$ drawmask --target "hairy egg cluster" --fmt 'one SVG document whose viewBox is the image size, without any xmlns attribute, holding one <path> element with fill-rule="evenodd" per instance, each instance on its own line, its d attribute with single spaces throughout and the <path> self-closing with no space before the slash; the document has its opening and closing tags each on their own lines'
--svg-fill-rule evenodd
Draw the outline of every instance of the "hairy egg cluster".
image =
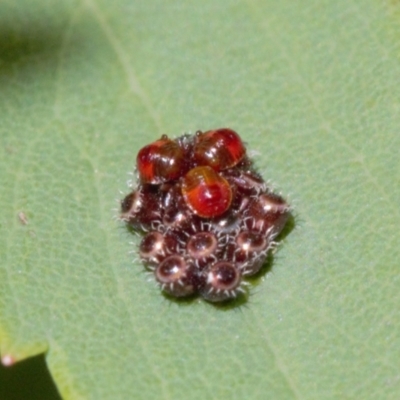
<svg viewBox="0 0 400 400">
<path fill-rule="evenodd" d="M 275 245 L 274 240 L 286 224 L 290 210 L 285 200 L 269 188 L 260 175 L 256 172 L 239 135 L 231 129 L 223 128 L 170 139 L 166 135 L 139 150 L 136 162 L 138 177 L 137 187 L 121 201 L 121 220 L 143 235 L 139 248 L 140 256 L 146 267 L 152 272 L 162 291 L 172 296 L 183 297 L 198 294 L 211 303 L 234 299 L 240 292 L 245 292 L 243 278 L 256 274 L 264 264 L 268 253 Z"/>
</svg>

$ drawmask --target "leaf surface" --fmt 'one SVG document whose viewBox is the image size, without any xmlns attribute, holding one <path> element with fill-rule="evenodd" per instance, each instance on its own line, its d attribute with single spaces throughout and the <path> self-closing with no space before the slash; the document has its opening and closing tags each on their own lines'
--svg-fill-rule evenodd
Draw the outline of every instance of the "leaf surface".
<svg viewBox="0 0 400 400">
<path fill-rule="evenodd" d="M 399 38 L 399 8 L 395 2 L 344 0 L 269 1 L 152 1 L 143 2 L 94 0 L 74 1 L 24 0 L 0 4 L 0 177 L 2 184 L 0 203 L 0 347 L 3 363 L 13 362 L 43 352 L 59 389 L 65 399 L 266 399 L 396 399 L 400 390 L 400 289 L 399 275 L 400 173 L 398 152 L 400 147 Z M 139 148 L 163 134 L 174 135 L 223 126 L 233 127 L 245 138 L 263 175 L 291 201 L 297 222 L 275 256 L 272 269 L 254 284 L 249 302 L 235 307 L 216 307 L 201 301 L 177 303 L 164 298 L 148 280 L 135 256 L 137 241 L 114 217 L 125 186 Z"/>
</svg>

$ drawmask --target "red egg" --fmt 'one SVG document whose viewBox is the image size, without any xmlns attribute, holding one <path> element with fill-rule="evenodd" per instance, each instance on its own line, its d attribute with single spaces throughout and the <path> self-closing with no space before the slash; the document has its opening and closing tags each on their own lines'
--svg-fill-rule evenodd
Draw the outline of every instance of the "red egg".
<svg viewBox="0 0 400 400">
<path fill-rule="evenodd" d="M 244 158 L 246 151 L 244 145 L 239 136 L 235 131 L 227 128 L 220 128 L 222 129 L 211 130 L 204 133 L 197 133 L 196 141 L 193 152 L 194 161 L 199 165 L 207 165 L 218 171 L 224 170 L 232 167 L 236 165 Z"/>
<path fill-rule="evenodd" d="M 176 141 L 169 139 L 165 134 L 160 139 L 142 148 L 137 155 L 137 167 L 140 179 L 142 183 L 159 184 L 177 179 L 184 173 L 185 161 L 185 156 L 184 151 Z"/>
<path fill-rule="evenodd" d="M 232 199 L 232 190 L 227 180 L 222 177 L 209 166 L 194 167 L 184 176 L 182 184 L 182 192 L 185 202 L 194 213 L 203 218 L 210 218 L 218 216 L 222 214 L 229 209 Z"/>
</svg>

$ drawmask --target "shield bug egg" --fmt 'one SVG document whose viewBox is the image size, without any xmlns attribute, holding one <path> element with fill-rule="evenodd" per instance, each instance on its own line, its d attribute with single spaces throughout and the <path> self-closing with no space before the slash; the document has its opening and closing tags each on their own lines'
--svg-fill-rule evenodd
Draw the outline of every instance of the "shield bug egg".
<svg viewBox="0 0 400 400">
<path fill-rule="evenodd" d="M 280 233 L 284 227 L 289 217 L 289 207 L 284 199 L 280 196 L 274 193 L 264 193 L 252 199 L 254 200 L 249 205 L 244 214 L 245 218 L 244 217 L 245 226 L 251 230 L 258 231 L 269 235 L 272 239 Z"/>
<path fill-rule="evenodd" d="M 137 158 L 137 167 L 141 183 L 158 184 L 174 180 L 180 177 L 183 172 L 185 164 L 185 154 L 183 150 L 176 141 L 171 140 L 165 134 L 162 138 L 142 148 L 139 152 Z"/>
<path fill-rule="evenodd" d="M 160 196 L 151 185 L 140 185 L 140 186 L 124 198 L 121 203 L 121 210 L 120 219 L 124 221 L 133 228 L 147 231 L 154 228 L 161 223 L 161 216 L 159 208 Z"/>
<path fill-rule="evenodd" d="M 211 266 L 206 272 L 206 282 L 204 286 L 201 290 L 202 295 L 207 301 L 216 302 L 223 301 L 228 299 L 235 298 L 240 291 L 241 275 L 239 270 L 232 263 L 224 261 L 220 261 Z"/>
<path fill-rule="evenodd" d="M 215 234 L 211 232 L 199 232 L 189 238 L 187 245 L 187 250 L 191 257 L 198 259 L 209 257 L 211 255 L 215 252 L 218 246 L 218 242 L 217 238 Z"/>
<path fill-rule="evenodd" d="M 186 245 L 186 249 L 188 256 L 190 256 L 197 268 L 200 270 L 204 269 L 207 265 L 218 260 L 218 256 L 220 252 L 220 247 L 222 247 L 219 242 L 219 238 L 217 236 L 214 232 L 209 232 L 205 231 L 203 232 L 199 232 L 191 236 L 188 240 Z"/>
<path fill-rule="evenodd" d="M 182 183 L 182 193 L 187 205 L 197 215 L 204 218 L 211 218 L 221 215 L 229 209 L 232 199 L 232 189 L 226 179 L 221 176 L 209 166 L 196 167 L 189 171 L 184 177 Z"/>
<path fill-rule="evenodd" d="M 248 276 L 256 274 L 261 268 L 264 263 L 270 244 L 270 242 L 266 236 L 260 233 L 249 231 L 241 231 L 235 239 L 236 248 L 235 253 L 235 259 L 243 275 L 248 275 Z"/>
<path fill-rule="evenodd" d="M 157 231 L 152 231 L 147 233 L 142 240 L 139 247 L 139 253 L 141 258 L 144 262 L 150 266 L 152 265 L 156 265 L 165 259 L 167 255 L 172 254 L 177 248 L 177 240 L 172 233 L 167 235 Z"/>
<path fill-rule="evenodd" d="M 195 279 L 191 268 L 184 259 L 184 258 L 178 255 L 171 255 L 158 265 L 154 272 L 155 278 L 159 283 L 162 290 L 171 295 L 177 297 L 182 297 L 190 295 L 194 293 L 195 289 L 194 283 Z"/>
<path fill-rule="evenodd" d="M 244 146 L 238 134 L 233 130 L 226 128 L 220 128 L 222 129 L 211 130 L 204 133 L 198 133 L 193 151 L 194 160 L 200 165 L 207 165 L 218 171 L 233 167 L 237 164 L 244 158 L 246 151 Z"/>
</svg>

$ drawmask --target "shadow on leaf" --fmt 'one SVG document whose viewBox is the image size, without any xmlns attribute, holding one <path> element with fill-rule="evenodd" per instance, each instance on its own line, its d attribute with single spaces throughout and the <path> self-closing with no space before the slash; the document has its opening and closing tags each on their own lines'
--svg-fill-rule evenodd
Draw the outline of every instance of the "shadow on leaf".
<svg viewBox="0 0 400 400">
<path fill-rule="evenodd" d="M 29 399 L 52 400 L 60 400 L 61 398 L 49 372 L 46 364 L 44 355 L 42 354 L 17 363 L 10 367 L 5 367 L 0 365 L 0 398 L 3 400 L 25 400 Z"/>
<path fill-rule="evenodd" d="M 23 79 L 33 79 L 28 73 L 43 73 L 46 69 L 54 70 L 57 65 L 60 61 L 60 54 L 63 48 L 63 43 L 66 30 L 67 18 L 64 21 L 62 17 L 57 21 L 49 20 L 28 20 L 26 15 L 18 15 L 14 18 L 9 18 L 4 22 L 0 17 L 0 85 L 4 85 L 19 81 L 19 76 Z M 72 43 L 68 43 L 69 49 L 71 46 L 80 46 L 83 42 L 82 40 Z M 16 73 L 24 73 L 24 75 L 16 75 Z M 2 15 L 1 8 L 0 9 L 0 15 Z M 9 20 L 13 20 L 11 25 Z"/>
</svg>

